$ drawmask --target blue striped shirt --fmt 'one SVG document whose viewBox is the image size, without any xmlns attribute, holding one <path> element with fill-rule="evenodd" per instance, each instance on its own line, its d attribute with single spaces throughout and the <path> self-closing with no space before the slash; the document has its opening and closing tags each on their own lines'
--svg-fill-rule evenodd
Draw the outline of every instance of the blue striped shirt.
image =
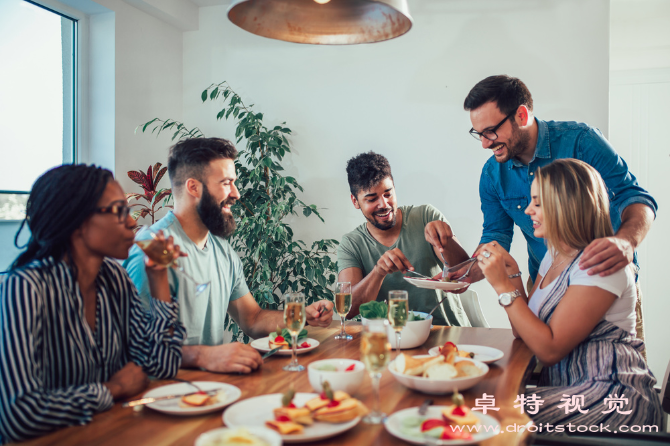
<svg viewBox="0 0 670 446">
<path fill-rule="evenodd" d="M 83 297 L 67 263 L 49 258 L 36 261 L 10 274 L 0 285 L 0 444 L 35 437 L 65 426 L 89 423 L 94 414 L 112 408 L 113 400 L 110 391 L 103 384 L 130 361 L 142 367 L 147 374 L 162 378 L 174 377 L 181 363 L 181 347 L 185 332 L 178 320 L 178 306 L 176 302 L 166 303 L 152 298 L 148 313 L 144 310 L 135 288 L 124 269 L 114 260 L 105 258 L 97 278 L 97 302 L 95 332 L 86 322 Z"/>
</svg>

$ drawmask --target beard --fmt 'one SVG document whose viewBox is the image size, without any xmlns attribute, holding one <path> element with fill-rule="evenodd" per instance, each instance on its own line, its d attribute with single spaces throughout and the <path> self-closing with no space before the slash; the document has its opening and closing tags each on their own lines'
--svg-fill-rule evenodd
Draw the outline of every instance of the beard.
<svg viewBox="0 0 670 446">
<path fill-rule="evenodd" d="M 397 220 L 397 209 L 393 208 L 388 208 L 381 211 L 377 211 L 366 218 L 372 225 L 378 229 L 383 230 L 389 230 L 393 228 L 396 224 Z M 393 217 L 391 221 L 385 222 L 380 222 L 375 219 L 375 214 L 383 214 L 389 211 L 393 211 Z"/>
<path fill-rule="evenodd" d="M 222 209 L 226 205 L 231 205 L 235 203 L 235 199 L 228 198 L 220 203 L 217 203 L 213 196 L 209 192 L 203 182 L 203 192 L 202 197 L 196 208 L 198 215 L 205 226 L 213 235 L 226 238 L 233 234 L 236 229 L 236 223 L 231 213 L 223 213 Z"/>
<path fill-rule="evenodd" d="M 526 151 L 527 148 L 530 141 L 530 133 L 520 130 L 515 121 L 511 121 L 513 130 L 512 129 L 512 134 L 507 143 L 504 143 L 507 149 L 507 153 L 502 157 L 496 157 L 496 161 L 499 163 L 504 163 L 512 158 L 516 157 Z"/>
</svg>

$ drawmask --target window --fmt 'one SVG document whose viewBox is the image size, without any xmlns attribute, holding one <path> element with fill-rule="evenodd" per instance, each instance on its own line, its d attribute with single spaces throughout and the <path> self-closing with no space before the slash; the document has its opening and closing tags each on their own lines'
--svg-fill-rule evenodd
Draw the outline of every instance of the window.
<svg viewBox="0 0 670 446">
<path fill-rule="evenodd" d="M 0 5 L 0 70 L 0 179 L 0 220 L 23 220 L 28 193 L 34 181 L 45 171 L 55 166 L 75 162 L 76 146 L 76 98 L 77 20 L 27 0 L 1 0 Z"/>
</svg>

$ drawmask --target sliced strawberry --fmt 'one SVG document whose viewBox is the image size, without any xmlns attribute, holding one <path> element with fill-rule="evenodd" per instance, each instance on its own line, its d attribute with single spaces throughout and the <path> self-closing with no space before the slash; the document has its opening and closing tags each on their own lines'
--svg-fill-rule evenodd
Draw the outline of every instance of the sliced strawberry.
<svg viewBox="0 0 670 446">
<path fill-rule="evenodd" d="M 283 415 L 279 415 L 275 417 L 275 420 L 279 422 L 289 422 L 292 420 L 287 416 Z"/>
<path fill-rule="evenodd" d="M 292 402 L 287 406 L 285 407 L 289 408 L 296 408 L 296 405 Z"/>
<path fill-rule="evenodd" d="M 451 439 L 458 440 L 468 440 L 472 439 L 471 434 L 464 430 L 468 428 L 463 427 L 464 431 L 460 431 L 460 430 L 452 426 L 446 426 L 442 433 L 441 439 L 453 440 Z"/>
<path fill-rule="evenodd" d="M 277 336 L 274 341 L 276 343 L 280 343 L 285 342 L 285 338 L 282 336 Z"/>
<path fill-rule="evenodd" d="M 326 406 L 330 408 L 339 406 L 341 402 L 333 400 Z"/>
<path fill-rule="evenodd" d="M 423 432 L 431 430 L 437 427 L 443 427 L 448 425 L 444 420 L 440 419 L 428 419 L 424 421 L 423 421 L 421 425 L 421 432 Z"/>
<path fill-rule="evenodd" d="M 311 345 L 307 342 L 304 342 L 297 347 L 299 348 L 309 348 L 310 346 Z"/>
<path fill-rule="evenodd" d="M 462 407 L 463 406 L 457 406 L 452 412 L 452 414 L 459 416 L 465 416 L 466 414 Z"/>
<path fill-rule="evenodd" d="M 328 398 L 325 393 L 326 392 L 322 392 L 320 395 L 320 399 L 323 400 L 328 400 Z"/>
<path fill-rule="evenodd" d="M 345 371 L 354 371 L 355 367 L 355 364 L 352 364 L 346 368 Z"/>
<path fill-rule="evenodd" d="M 202 395 L 206 395 L 207 393 L 207 392 L 200 390 L 201 391 L 197 391 L 196 393 Z"/>
</svg>

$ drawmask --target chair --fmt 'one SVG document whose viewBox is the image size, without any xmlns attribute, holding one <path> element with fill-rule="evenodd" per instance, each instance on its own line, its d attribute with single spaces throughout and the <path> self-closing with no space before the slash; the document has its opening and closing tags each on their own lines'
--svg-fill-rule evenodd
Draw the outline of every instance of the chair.
<svg viewBox="0 0 670 446">
<path fill-rule="evenodd" d="M 455 295 L 460 298 L 461 302 L 470 322 L 473 327 L 482 327 L 489 328 L 490 326 L 484 315 L 476 292 L 472 290 L 467 290 L 461 294 Z"/>
</svg>

